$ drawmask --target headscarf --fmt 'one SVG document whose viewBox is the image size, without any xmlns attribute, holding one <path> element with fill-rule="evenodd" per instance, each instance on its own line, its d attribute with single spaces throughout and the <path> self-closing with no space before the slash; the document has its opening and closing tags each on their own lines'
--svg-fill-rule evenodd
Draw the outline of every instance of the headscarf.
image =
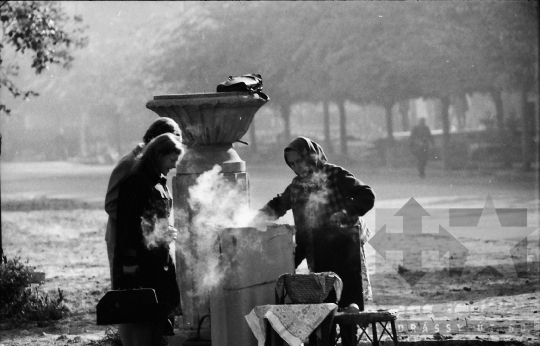
<svg viewBox="0 0 540 346">
<path fill-rule="evenodd" d="M 321 146 L 315 142 L 308 138 L 300 136 L 293 140 L 284 150 L 284 155 L 286 163 L 290 166 L 289 162 L 287 160 L 286 153 L 291 150 L 298 152 L 301 157 L 311 166 L 318 168 L 322 168 L 323 164 L 328 161 Z"/>
</svg>

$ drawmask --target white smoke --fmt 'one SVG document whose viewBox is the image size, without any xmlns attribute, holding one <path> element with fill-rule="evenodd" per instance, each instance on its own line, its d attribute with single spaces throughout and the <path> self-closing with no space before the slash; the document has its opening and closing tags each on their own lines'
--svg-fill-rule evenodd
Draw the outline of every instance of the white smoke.
<svg viewBox="0 0 540 346">
<path fill-rule="evenodd" d="M 228 264 L 220 259 L 219 239 L 226 228 L 237 228 L 248 227 L 258 211 L 249 209 L 247 189 L 244 182 L 228 180 L 221 172 L 221 167 L 217 164 L 213 169 L 204 173 L 197 179 L 196 184 L 189 188 L 189 204 L 194 216 L 191 221 L 190 232 L 179 230 L 179 236 L 178 241 L 188 266 L 192 269 L 195 287 L 193 293 L 198 296 L 202 296 L 208 293 L 221 284 L 229 269 Z M 188 218 L 184 217 L 185 222 L 180 222 L 188 227 Z"/>
<path fill-rule="evenodd" d="M 189 189 L 190 195 L 189 202 L 191 207 L 196 213 L 196 217 L 192 221 L 194 225 L 199 226 L 206 227 L 210 225 L 221 228 L 232 227 L 247 227 L 258 212 L 249 209 L 247 190 L 243 181 L 233 182 L 228 180 L 221 173 L 221 166 L 215 165 L 212 170 L 205 172 L 197 179 L 197 183 Z"/>
<path fill-rule="evenodd" d="M 141 217 L 141 226 L 143 233 L 144 243 L 148 249 L 156 248 L 165 241 L 165 234 L 169 227 L 169 223 L 168 219 L 164 218 L 158 218 L 154 215 L 150 218 Z"/>
<path fill-rule="evenodd" d="M 307 222 L 308 228 L 317 227 L 320 214 L 324 211 L 324 205 L 328 204 L 329 192 L 327 185 L 327 175 L 323 172 L 314 172 L 309 178 L 309 180 L 304 183 L 309 192 L 308 200 L 307 200 L 304 211 L 305 215 L 305 222 Z"/>
</svg>

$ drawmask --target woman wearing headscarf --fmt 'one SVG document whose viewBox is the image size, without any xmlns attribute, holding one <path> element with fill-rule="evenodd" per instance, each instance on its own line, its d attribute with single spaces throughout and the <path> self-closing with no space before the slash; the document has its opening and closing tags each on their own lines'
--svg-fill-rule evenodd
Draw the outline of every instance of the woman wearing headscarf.
<svg viewBox="0 0 540 346">
<path fill-rule="evenodd" d="M 118 327 L 123 346 L 146 346 L 159 345 L 171 312 L 179 305 L 180 295 L 176 279 L 176 270 L 169 252 L 169 245 L 177 236 L 177 230 L 168 224 L 172 205 L 172 197 L 166 185 L 166 176 L 171 169 L 175 168 L 184 151 L 179 137 L 166 133 L 158 136 L 145 146 L 130 174 L 120 185 L 117 207 L 117 229 L 113 273 L 119 288 L 128 289 L 141 287 L 155 289 L 159 309 L 153 312 L 153 322 L 122 324 Z"/>
<path fill-rule="evenodd" d="M 364 306 L 364 298 L 371 299 L 371 290 L 365 260 L 363 245 L 367 239 L 369 232 L 362 216 L 374 207 L 375 196 L 371 188 L 363 183 L 342 167 L 329 163 L 320 145 L 306 137 L 297 137 L 284 150 L 285 163 L 295 172 L 296 176 L 282 194 L 274 198 L 260 210 L 268 219 L 275 220 L 286 214 L 287 210 L 292 210 L 296 231 L 295 267 L 306 259 L 310 272 L 335 272 L 343 281 L 343 291 L 338 305 L 340 309 L 352 309 L 357 305 L 361 311 Z M 330 296 L 327 301 L 335 300 L 335 296 Z M 340 326 L 346 329 L 351 326 Z"/>
</svg>

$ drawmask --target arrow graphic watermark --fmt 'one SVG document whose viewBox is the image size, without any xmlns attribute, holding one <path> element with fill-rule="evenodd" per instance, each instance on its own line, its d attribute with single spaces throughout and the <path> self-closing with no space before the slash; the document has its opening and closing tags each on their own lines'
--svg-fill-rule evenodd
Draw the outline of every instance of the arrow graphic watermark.
<svg viewBox="0 0 540 346">
<path fill-rule="evenodd" d="M 369 240 L 369 244 L 385 259 L 388 251 L 401 251 L 403 255 L 403 266 L 398 268 L 398 272 L 409 285 L 414 286 L 427 272 L 423 270 L 422 263 L 422 253 L 425 251 L 438 251 L 438 258 L 439 260 L 449 252 L 451 260 L 449 269 L 452 274 L 460 274 L 466 259 L 468 251 L 456 238 L 441 226 L 439 226 L 438 233 L 434 233 L 433 230 L 425 230 L 430 232 L 424 232 L 423 218 L 431 216 L 413 197 L 393 216 L 402 217 L 402 232 L 398 233 L 394 232 L 387 232 L 386 224 Z"/>
<path fill-rule="evenodd" d="M 495 208 L 491 196 L 487 196 L 484 208 L 469 208 L 425 209 L 414 198 L 410 198 L 399 210 L 383 209 L 376 209 L 377 232 L 368 240 L 368 244 L 388 263 L 388 252 L 402 252 L 402 265 L 397 266 L 397 272 L 412 288 L 430 271 L 424 265 L 427 258 L 431 261 L 443 266 L 450 276 L 461 276 L 466 268 L 468 274 L 475 276 L 490 270 L 500 275 L 509 275 L 513 273 L 504 268 L 512 267 L 515 272 L 512 277 L 522 278 L 539 269 L 538 259 L 531 261 L 531 256 L 536 258 L 537 249 L 533 246 L 540 246 L 535 241 L 531 242 L 528 238 L 536 228 L 527 227 L 527 208 Z M 491 240 L 490 233 L 503 238 L 507 234 L 529 234 L 515 244 L 505 239 L 510 245 L 505 251 L 492 252 L 489 247 L 475 246 L 469 249 L 451 233 L 456 232 L 459 230 L 465 244 L 473 244 L 468 239 L 483 236 L 487 245 Z M 484 264 L 478 265 L 478 258 L 487 258 L 491 261 Z M 425 252 L 436 252 L 437 255 L 432 254 L 426 258 Z M 534 255 L 530 255 L 533 247 Z M 448 255 L 447 261 L 442 259 Z M 428 266 L 435 264 L 427 262 Z M 475 257 L 471 258 L 473 252 Z"/>
</svg>

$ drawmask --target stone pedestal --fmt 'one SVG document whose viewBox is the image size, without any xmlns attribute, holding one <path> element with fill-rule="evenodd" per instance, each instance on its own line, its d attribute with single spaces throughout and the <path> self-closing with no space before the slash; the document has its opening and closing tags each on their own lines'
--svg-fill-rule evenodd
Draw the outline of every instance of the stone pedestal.
<svg viewBox="0 0 540 346">
<path fill-rule="evenodd" d="M 200 297 L 193 294 L 198 290 L 194 280 L 195 274 L 190 263 L 197 259 L 198 255 L 195 250 L 196 237 L 192 222 L 195 216 L 189 204 L 189 189 L 196 184 L 197 179 L 203 174 L 218 164 L 221 168 L 223 177 L 235 184 L 238 191 L 245 196 L 244 202 L 249 204 L 248 175 L 245 171 L 245 162 L 240 159 L 232 147 L 220 146 L 216 147 L 197 147 L 193 150 L 189 149 L 184 158 L 177 168 L 177 173 L 173 180 L 173 190 L 175 227 L 180 231 L 189 233 L 192 245 L 183 247 L 192 249 L 191 253 L 184 253 L 181 248 L 177 246 L 176 259 L 177 280 L 180 286 L 183 315 L 178 318 L 180 329 L 196 329 L 198 321 L 205 315 L 210 313 L 209 296 Z M 201 156 L 201 151 L 207 155 Z"/>
<path fill-rule="evenodd" d="M 250 313 L 255 306 L 271 304 L 275 304 L 275 283 L 279 276 L 285 273 L 294 273 L 294 244 L 293 239 L 294 227 L 287 225 L 271 225 L 264 232 L 251 228 L 233 228 L 224 230 L 220 238 L 220 265 L 224 270 L 226 275 L 220 286 L 213 291 L 210 298 L 211 324 L 211 334 L 212 346 L 247 345 L 256 345 L 257 341 L 247 323 L 244 316 Z"/>
<path fill-rule="evenodd" d="M 162 117 L 169 117 L 178 123 L 182 131 L 183 141 L 187 148 L 187 152 L 177 167 L 177 174 L 173 179 L 173 190 L 175 227 L 181 232 L 188 235 L 187 243 L 196 241 L 192 221 L 196 215 L 189 205 L 189 188 L 195 185 L 197 178 L 217 165 L 221 167 L 221 174 L 230 181 L 235 183 L 238 190 L 245 195 L 245 203 L 249 203 L 249 186 L 245 163 L 233 148 L 232 144 L 239 141 L 246 133 L 257 110 L 267 102 L 256 94 L 245 92 L 185 94 L 179 95 L 158 95 L 145 106 Z M 211 312 L 209 298 L 193 295 L 196 291 L 193 268 L 190 263 L 197 260 L 197 254 L 194 250 L 190 253 L 184 253 L 178 245 L 176 255 L 177 277 L 181 294 L 183 316 L 178 316 L 179 328 L 176 332 L 180 341 L 195 330 L 201 317 Z M 202 334 L 210 332 L 202 329 Z"/>
</svg>

